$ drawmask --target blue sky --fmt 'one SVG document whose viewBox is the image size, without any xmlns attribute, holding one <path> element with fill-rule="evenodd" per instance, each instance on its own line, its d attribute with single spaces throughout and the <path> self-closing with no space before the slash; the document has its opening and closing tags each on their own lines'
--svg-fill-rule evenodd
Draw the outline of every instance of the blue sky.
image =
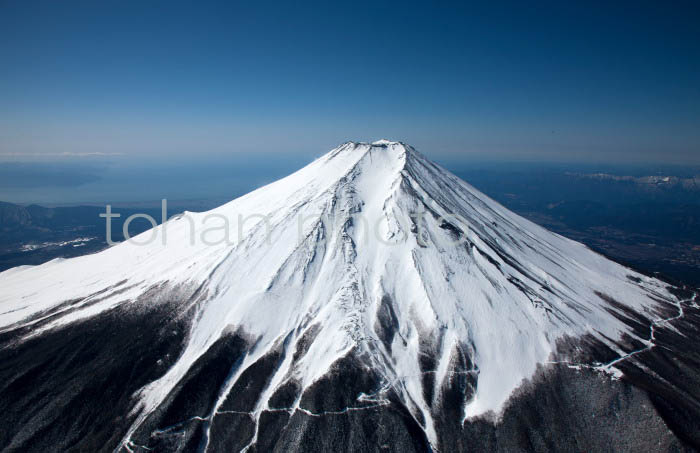
<svg viewBox="0 0 700 453">
<path fill-rule="evenodd" d="M 314 156 L 346 140 L 375 140 L 383 137 L 408 141 L 431 156 L 453 159 L 564 160 L 600 162 L 641 161 L 700 163 L 700 7 L 697 2 L 490 2 L 481 4 L 465 2 L 280 2 L 38 1 L 0 1 L 0 160 L 21 160 L 70 152 L 72 160 L 84 153 L 110 153 L 147 160 L 246 155 L 257 153 Z"/>
</svg>

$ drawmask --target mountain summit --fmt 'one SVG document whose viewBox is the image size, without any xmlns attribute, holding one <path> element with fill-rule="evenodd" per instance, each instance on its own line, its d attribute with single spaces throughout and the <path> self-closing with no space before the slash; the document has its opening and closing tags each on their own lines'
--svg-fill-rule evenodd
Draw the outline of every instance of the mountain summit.
<svg viewBox="0 0 700 453">
<path fill-rule="evenodd" d="M 0 391 L 5 429 L 0 445 L 10 450 L 73 449 L 132 451 L 247 451 L 294 450 L 459 451 L 478 445 L 491 450 L 606 450 L 612 445 L 633 450 L 651 445 L 677 449 L 699 444 L 700 435 L 690 420 L 700 412 L 696 377 L 685 364 L 697 359 L 678 351 L 697 334 L 693 318 L 698 316 L 694 293 L 638 273 L 516 215 L 404 143 L 382 140 L 372 143 L 347 142 L 297 172 L 208 212 L 179 214 L 158 227 L 96 254 L 12 269 L 0 274 L 0 339 L 4 387 Z"/>
</svg>

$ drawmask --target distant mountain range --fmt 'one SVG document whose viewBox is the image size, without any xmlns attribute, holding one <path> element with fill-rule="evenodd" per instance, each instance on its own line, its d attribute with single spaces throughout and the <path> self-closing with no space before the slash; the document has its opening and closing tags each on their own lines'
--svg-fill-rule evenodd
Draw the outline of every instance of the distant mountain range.
<svg viewBox="0 0 700 453">
<path fill-rule="evenodd" d="M 0 201 L 0 270 L 23 264 L 39 264 L 57 257 L 72 257 L 101 250 L 107 246 L 105 235 L 105 220 L 98 215 L 105 211 L 104 207 L 92 206 L 57 207 L 52 208 L 35 205 L 23 206 Z M 138 209 L 119 209 L 125 216 L 114 219 L 114 241 L 123 240 L 122 230 L 123 222 L 127 216 L 137 212 L 145 212 L 160 220 L 160 209 L 136 210 Z M 135 221 L 129 228 L 134 233 L 142 232 L 151 226 L 147 222 L 140 223 Z"/>
<path fill-rule="evenodd" d="M 700 176 L 695 176 L 691 178 L 685 178 L 674 176 L 661 176 L 657 175 L 645 176 L 623 176 L 604 173 L 592 173 L 588 174 L 576 173 L 566 173 L 569 175 L 580 178 L 584 178 L 607 181 L 630 182 L 650 190 L 656 189 L 659 190 L 664 189 L 679 188 L 690 191 L 700 191 Z"/>
</svg>

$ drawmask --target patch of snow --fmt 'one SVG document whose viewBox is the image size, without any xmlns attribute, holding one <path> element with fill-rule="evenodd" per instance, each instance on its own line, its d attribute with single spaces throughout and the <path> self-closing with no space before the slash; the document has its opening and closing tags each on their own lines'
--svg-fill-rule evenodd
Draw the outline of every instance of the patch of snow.
<svg viewBox="0 0 700 453">
<path fill-rule="evenodd" d="M 80 237 L 71 240 L 54 242 L 49 242 L 35 243 L 25 244 L 21 246 L 19 250 L 22 252 L 33 251 L 39 249 L 50 247 L 62 247 L 72 245 L 72 247 L 76 247 L 85 246 L 87 242 L 97 239 L 96 237 Z"/>
</svg>

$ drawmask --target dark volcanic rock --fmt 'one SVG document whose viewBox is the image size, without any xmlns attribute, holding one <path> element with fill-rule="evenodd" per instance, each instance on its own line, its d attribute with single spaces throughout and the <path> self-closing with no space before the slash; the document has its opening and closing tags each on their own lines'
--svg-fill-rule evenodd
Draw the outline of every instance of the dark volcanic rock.
<svg viewBox="0 0 700 453">
<path fill-rule="evenodd" d="M 108 451 L 117 445 L 133 417 L 129 414 L 133 404 L 132 397 L 140 388 L 164 374 L 179 355 L 187 324 L 184 319 L 173 319 L 169 316 L 173 306 L 167 304 L 137 312 L 132 310 L 114 309 L 90 319 L 73 323 L 18 344 L 13 343 L 11 334 L 5 334 L 0 356 L 0 448 L 4 451 Z"/>
<path fill-rule="evenodd" d="M 653 325 L 654 348 L 622 339 L 618 347 L 635 353 L 614 365 L 625 374 L 620 380 L 592 368 L 595 363 L 609 363 L 619 356 L 592 336 L 560 342 L 558 363 L 541 366 L 537 374 L 516 391 L 502 415 L 463 421 L 463 406 L 474 393 L 479 370 L 474 367 L 470 346 L 463 344 L 453 352 L 449 374 L 439 391 L 434 391 L 436 358 L 442 340 L 439 332 L 425 336 L 420 345 L 422 381 L 431 402 L 430 412 L 439 444 L 429 444 L 427 419 L 414 407 L 407 407 L 401 398 L 372 367 L 366 353 L 354 349 L 304 392 L 298 381 L 288 377 L 266 402 L 260 400 L 287 354 L 296 363 L 306 344 L 282 344 L 243 370 L 238 370 L 245 356 L 255 349 L 255 341 L 239 330 L 224 335 L 201 356 L 160 405 L 131 436 L 131 443 L 121 451 L 185 452 L 208 451 L 350 451 L 405 452 L 486 450 L 507 452 L 528 451 L 669 451 L 695 451 L 700 449 L 700 357 L 695 346 L 700 338 L 700 307 L 683 302 L 683 317 L 674 318 L 671 307 L 664 313 L 673 319 Z M 21 341 L 30 332 L 23 328 L 5 332 L 0 339 L 0 446 L 3 451 L 30 452 L 59 451 L 114 451 L 139 412 L 133 412 L 137 391 L 164 374 L 181 352 L 190 322 L 186 316 L 172 317 L 179 304 L 169 300 L 163 287 L 148 292 L 157 303 L 138 302 L 140 310 L 116 308 Z M 610 300 L 617 317 L 632 326 L 639 335 L 652 332 L 650 321 L 632 313 Z M 381 307 L 380 332 L 392 332 L 392 311 Z M 235 373 L 240 375 L 227 394 L 221 394 Z M 213 414 L 215 402 L 223 396 L 224 404 Z M 74 300 L 61 306 L 70 314 Z M 266 407 L 257 418 L 257 408 Z"/>
</svg>

